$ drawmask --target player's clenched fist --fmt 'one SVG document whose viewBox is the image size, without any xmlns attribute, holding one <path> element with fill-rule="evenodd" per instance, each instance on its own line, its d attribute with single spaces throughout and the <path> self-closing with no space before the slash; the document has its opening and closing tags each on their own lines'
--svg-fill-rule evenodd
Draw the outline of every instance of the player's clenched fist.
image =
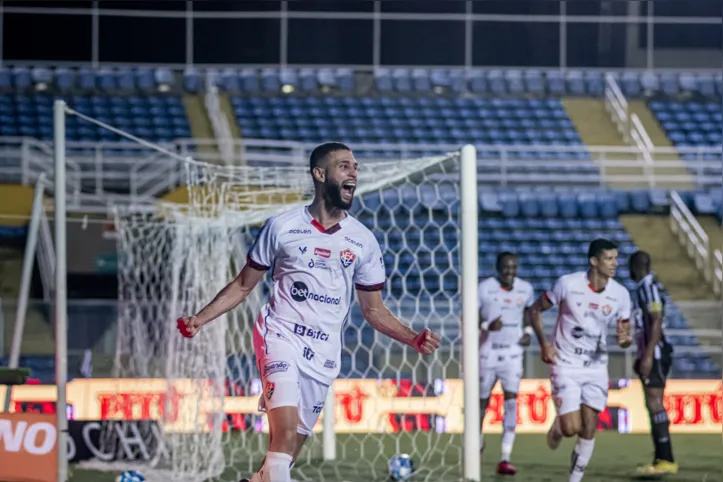
<svg viewBox="0 0 723 482">
<path fill-rule="evenodd" d="M 428 329 L 426 329 L 417 335 L 414 339 L 414 346 L 421 354 L 425 355 L 430 354 L 437 350 L 439 346 L 440 342 L 440 336 Z"/>
<path fill-rule="evenodd" d="M 622 348 L 628 348 L 632 343 L 632 334 L 630 322 L 629 320 L 624 320 L 620 319 L 617 323 L 616 332 L 618 345 Z"/>
<path fill-rule="evenodd" d="M 197 334 L 200 329 L 202 325 L 199 319 L 195 316 L 190 316 L 186 317 L 182 317 L 177 319 L 177 327 L 182 336 L 187 338 L 191 338 Z"/>
<path fill-rule="evenodd" d="M 554 364 L 557 356 L 557 351 L 554 347 L 550 342 L 544 342 L 541 348 L 541 357 L 543 362 L 547 364 Z"/>
</svg>

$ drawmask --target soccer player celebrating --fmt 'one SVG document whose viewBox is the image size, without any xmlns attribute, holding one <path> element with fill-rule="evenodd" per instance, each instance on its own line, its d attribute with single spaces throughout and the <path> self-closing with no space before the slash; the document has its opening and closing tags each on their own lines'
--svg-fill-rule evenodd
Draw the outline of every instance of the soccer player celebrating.
<svg viewBox="0 0 723 482">
<path fill-rule="evenodd" d="M 653 463 L 638 468 L 638 474 L 659 475 L 678 472 L 678 466 L 673 457 L 668 417 L 663 405 L 663 395 L 668 374 L 671 367 L 673 347 L 668 342 L 663 332 L 663 321 L 665 305 L 664 289 L 657 281 L 651 269 L 651 260 L 648 253 L 638 250 L 630 258 L 629 263 L 630 277 L 638 284 L 632 293 L 634 322 L 636 326 L 636 336 L 637 354 L 634 368 L 643 383 L 646 405 L 649 415 L 655 454 Z"/>
<path fill-rule="evenodd" d="M 631 306 L 629 292 L 613 278 L 616 272 L 618 251 L 616 244 L 605 239 L 595 239 L 589 246 L 588 254 L 589 270 L 565 275 L 557 280 L 552 290 L 541 295 L 531 309 L 531 323 L 540 344 L 542 360 L 550 365 L 552 392 L 558 414 L 547 436 L 548 445 L 554 450 L 558 447 L 562 437 L 578 437 L 573 453 L 569 482 L 578 482 L 582 480 L 584 472 L 593 452 L 595 434 L 599 412 L 605 409 L 608 395 L 607 345 L 606 341 L 609 324 L 617 324 L 617 343 L 624 348 L 630 346 L 632 339 L 629 321 Z M 560 308 L 551 342 L 547 340 L 543 328 L 541 313 L 555 305 Z"/>
<path fill-rule="evenodd" d="M 479 284 L 478 293 L 481 329 L 480 344 L 480 414 L 483 422 L 492 389 L 499 379 L 504 393 L 504 408 L 503 431 L 501 446 L 501 459 L 496 472 L 501 475 L 514 475 L 517 469 L 509 462 L 514 441 L 517 418 L 517 396 L 522 375 L 522 358 L 523 347 L 530 345 L 532 329 L 526 325 L 528 309 L 534 301 L 534 290 L 529 282 L 517 278 L 518 259 L 515 253 L 503 252 L 498 255 L 496 264 L 497 276 L 485 279 Z M 479 445 L 484 448 L 483 434 Z"/>
<path fill-rule="evenodd" d="M 178 319 L 179 329 L 184 336 L 192 337 L 205 325 L 242 303 L 268 270 L 273 268 L 273 287 L 270 299 L 257 318 L 254 329 L 254 349 L 263 386 L 259 407 L 267 412 L 270 429 L 270 441 L 264 464 L 251 480 L 262 482 L 290 482 L 290 468 L 317 421 L 329 387 L 339 374 L 343 326 L 349 315 L 352 291 L 355 285 L 363 317 L 378 331 L 427 355 L 439 347 L 439 336 L 427 330 L 417 333 L 397 319 L 383 303 L 381 293 L 385 280 L 383 257 L 378 243 L 371 232 L 346 211 L 351 207 L 357 182 L 357 163 L 350 149 L 342 143 L 325 143 L 314 149 L 310 157 L 310 170 L 316 195 L 309 206 L 293 209 L 270 218 L 266 221 L 248 255 L 247 263 L 238 276 L 196 315 Z"/>
</svg>

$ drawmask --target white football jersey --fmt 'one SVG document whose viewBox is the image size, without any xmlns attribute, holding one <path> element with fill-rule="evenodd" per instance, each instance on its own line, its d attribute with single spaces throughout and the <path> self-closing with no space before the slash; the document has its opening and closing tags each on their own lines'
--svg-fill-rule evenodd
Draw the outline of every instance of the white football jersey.
<svg viewBox="0 0 723 482">
<path fill-rule="evenodd" d="M 510 290 L 504 288 L 496 277 L 490 277 L 479 283 L 478 290 L 478 306 L 482 320 L 490 322 L 501 315 L 502 328 L 495 332 L 483 330 L 480 337 L 480 354 L 483 358 L 494 350 L 494 354 L 521 354 L 524 348 L 519 345 L 519 341 L 523 334 L 524 311 L 534 303 L 534 289 L 530 283 L 516 277 Z"/>
<path fill-rule="evenodd" d="M 252 267 L 262 270 L 272 269 L 273 286 L 270 298 L 257 319 L 256 329 L 265 337 L 285 338 L 297 352 L 300 370 L 313 378 L 330 384 L 338 375 L 340 368 L 343 327 L 349 315 L 353 285 L 359 290 L 371 291 L 383 289 L 385 279 L 383 257 L 377 240 L 370 231 L 350 214 L 336 225 L 326 230 L 311 215 L 305 206 L 269 218 L 261 230 L 248 256 L 248 262 Z"/>
<path fill-rule="evenodd" d="M 629 320 L 631 313 L 631 300 L 628 290 L 614 279 L 610 279 L 602 292 L 595 292 L 587 277 L 587 272 L 576 272 L 559 278 L 551 291 L 547 291 L 545 295 L 552 304 L 560 306 L 552 342 L 558 353 L 557 363 L 576 366 L 589 366 L 593 364 L 606 364 L 608 360 L 607 349 L 608 328 L 619 320 Z"/>
</svg>

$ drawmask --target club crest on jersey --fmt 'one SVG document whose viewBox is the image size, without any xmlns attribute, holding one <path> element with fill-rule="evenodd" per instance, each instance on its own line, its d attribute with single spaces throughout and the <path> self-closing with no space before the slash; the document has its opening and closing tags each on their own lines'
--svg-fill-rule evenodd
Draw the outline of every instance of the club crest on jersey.
<svg viewBox="0 0 723 482">
<path fill-rule="evenodd" d="M 268 382 L 268 380 L 265 385 L 264 392 L 265 396 L 267 400 L 271 400 L 272 397 L 274 392 L 275 386 L 276 385 L 272 382 Z"/>
<path fill-rule="evenodd" d="M 344 268 L 348 268 L 354 261 L 356 256 L 350 249 L 346 249 L 343 251 L 341 251 L 340 255 L 340 259 L 341 263 Z"/>
<path fill-rule="evenodd" d="M 609 315 L 612 311 L 612 307 L 609 305 L 605 305 L 604 307 L 603 305 L 602 311 L 605 316 Z"/>
</svg>

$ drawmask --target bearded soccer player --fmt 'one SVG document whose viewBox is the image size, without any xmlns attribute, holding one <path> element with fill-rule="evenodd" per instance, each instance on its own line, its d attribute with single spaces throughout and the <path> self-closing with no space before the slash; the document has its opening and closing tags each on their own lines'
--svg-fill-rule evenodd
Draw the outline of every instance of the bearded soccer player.
<svg viewBox="0 0 723 482">
<path fill-rule="evenodd" d="M 528 309 L 534 301 L 534 290 L 529 282 L 517 278 L 518 256 L 510 252 L 503 252 L 498 255 L 496 264 L 497 276 L 485 279 L 479 284 L 478 293 L 481 332 L 480 339 L 480 414 L 483 422 L 492 389 L 499 379 L 504 395 L 503 433 L 501 443 L 501 459 L 496 472 L 501 475 L 514 475 L 517 469 L 509 463 L 514 442 L 517 417 L 517 396 L 522 375 L 523 347 L 530 345 L 532 329 L 526 323 Z M 479 445 L 484 448 L 483 434 Z"/>
<path fill-rule="evenodd" d="M 630 277 L 638 284 L 632 293 L 634 321 L 636 326 L 636 337 L 637 353 L 634 369 L 641 379 L 650 420 L 654 449 L 654 463 L 637 468 L 639 475 L 660 475 L 678 472 L 678 466 L 674 461 L 669 430 L 669 420 L 663 404 L 663 396 L 667 378 L 672 362 L 673 349 L 663 333 L 663 321 L 665 305 L 665 291 L 651 270 L 651 260 L 648 253 L 638 250 L 630 258 L 629 263 Z"/>
<path fill-rule="evenodd" d="M 248 255 L 247 263 L 238 276 L 196 315 L 179 319 L 178 326 L 183 336 L 192 337 L 206 324 L 233 309 L 245 300 L 266 272 L 273 267 L 273 290 L 269 301 L 262 309 L 254 326 L 254 348 L 259 372 L 264 384 L 259 407 L 267 413 L 270 429 L 270 442 L 263 466 L 250 480 L 257 482 L 289 482 L 291 468 L 307 437 L 311 436 L 329 387 L 339 374 L 343 327 L 349 316 L 352 290 L 355 285 L 362 315 L 377 331 L 414 348 L 424 355 L 433 353 L 439 346 L 440 337 L 427 329 L 418 334 L 398 320 L 383 303 L 381 292 L 386 279 L 380 246 L 371 232 L 346 212 L 351 206 L 357 182 L 357 163 L 350 149 L 342 143 L 326 143 L 315 148 L 310 157 L 310 172 L 315 186 L 315 197 L 310 205 L 290 210 L 270 218 L 265 223 Z"/>
<path fill-rule="evenodd" d="M 588 252 L 588 270 L 565 275 L 558 279 L 552 289 L 540 296 L 531 309 L 531 324 L 537 336 L 541 349 L 542 360 L 549 365 L 553 397 L 557 411 L 557 416 L 547 436 L 548 445 L 554 450 L 558 447 L 562 437 L 578 437 L 572 454 L 569 482 L 580 482 L 593 452 L 598 413 L 606 408 L 608 392 L 608 367 L 607 342 L 608 326 L 615 323 L 617 327 L 617 342 L 624 349 L 632 344 L 630 321 L 631 301 L 627 289 L 613 279 L 618 265 L 618 250 L 616 244 L 606 239 L 596 239 L 590 244 Z M 548 341 L 544 332 L 541 313 L 556 305 L 560 308 L 552 339 Z"/>
</svg>

